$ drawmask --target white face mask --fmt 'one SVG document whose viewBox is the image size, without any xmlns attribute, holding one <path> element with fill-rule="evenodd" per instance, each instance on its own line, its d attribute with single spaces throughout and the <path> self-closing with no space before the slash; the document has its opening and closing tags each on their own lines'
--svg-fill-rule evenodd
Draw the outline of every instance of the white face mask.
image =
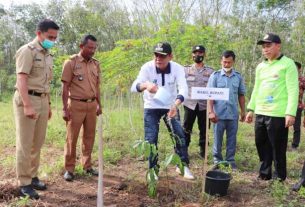
<svg viewBox="0 0 305 207">
<path fill-rule="evenodd" d="M 232 70 L 232 66 L 231 68 L 224 68 L 222 69 L 226 72 L 230 72 Z"/>
</svg>

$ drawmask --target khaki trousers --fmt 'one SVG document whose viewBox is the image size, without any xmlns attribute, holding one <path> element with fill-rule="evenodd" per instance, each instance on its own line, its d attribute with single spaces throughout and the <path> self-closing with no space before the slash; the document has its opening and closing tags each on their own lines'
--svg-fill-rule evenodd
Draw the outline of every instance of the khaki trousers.
<svg viewBox="0 0 305 207">
<path fill-rule="evenodd" d="M 40 160 L 40 154 L 41 148 L 45 140 L 48 118 L 49 106 L 47 96 L 43 97 L 33 96 L 29 95 L 31 102 L 36 112 L 38 117 L 36 120 L 28 118 L 24 114 L 23 107 L 23 103 L 18 91 L 16 91 L 13 98 L 13 104 L 15 120 L 16 128 L 16 168 L 18 184 L 20 186 L 28 185 L 31 184 L 31 179 L 37 176 Z"/>
<path fill-rule="evenodd" d="M 67 123 L 67 127 L 66 142 L 64 151 L 65 163 L 65 169 L 70 172 L 74 172 L 76 159 L 76 149 L 77 141 L 81 127 L 83 127 L 82 133 L 81 152 L 82 154 L 81 159 L 81 163 L 84 169 L 91 169 L 91 155 L 94 143 L 95 138 L 96 118 L 97 120 L 96 112 L 97 106 L 97 102 L 95 101 L 88 103 L 75 100 L 69 100 L 69 109 L 71 113 L 71 119 Z"/>
</svg>

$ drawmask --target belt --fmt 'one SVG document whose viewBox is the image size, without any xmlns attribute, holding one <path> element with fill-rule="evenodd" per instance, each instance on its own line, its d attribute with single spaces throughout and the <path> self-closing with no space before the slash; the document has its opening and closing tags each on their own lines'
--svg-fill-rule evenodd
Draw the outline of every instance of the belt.
<svg viewBox="0 0 305 207">
<path fill-rule="evenodd" d="M 48 94 L 46 93 L 40 93 L 33 90 L 28 90 L 28 94 L 33 96 L 44 97 Z"/>
<path fill-rule="evenodd" d="M 71 98 L 70 96 L 70 99 L 78 101 L 85 102 L 89 103 L 95 101 L 96 98 L 95 97 L 90 99 L 79 99 Z"/>
</svg>

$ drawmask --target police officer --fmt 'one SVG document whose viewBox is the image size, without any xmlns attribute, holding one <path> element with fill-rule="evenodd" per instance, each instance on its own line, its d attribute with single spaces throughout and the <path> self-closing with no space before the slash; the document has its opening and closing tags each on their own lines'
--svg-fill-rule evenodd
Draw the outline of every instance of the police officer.
<svg viewBox="0 0 305 207">
<path fill-rule="evenodd" d="M 96 122 L 96 117 L 101 114 L 100 91 L 99 87 L 100 81 L 100 66 L 98 60 L 93 58 L 97 47 L 97 39 L 91 35 L 85 35 L 82 40 L 80 46 L 80 52 L 70 57 L 63 65 L 62 80 L 63 92 L 62 90 L 63 112 L 63 118 L 66 122 L 67 129 L 65 149 L 64 151 L 65 163 L 64 163 L 66 171 L 63 178 L 67 181 L 71 181 L 75 178 L 73 173 L 75 168 L 76 154 L 76 147 L 77 141 L 81 127 L 83 126 L 82 141 L 82 154 L 81 163 L 86 173 L 93 175 L 98 176 L 98 172 L 92 168 L 91 159 L 91 155 L 94 143 Z"/>
<path fill-rule="evenodd" d="M 205 153 L 206 127 L 206 100 L 193 100 L 190 98 L 191 96 L 192 87 L 206 87 L 208 80 L 210 76 L 214 71 L 213 69 L 208 66 L 204 64 L 205 51 L 205 47 L 201 45 L 197 45 L 192 48 L 192 56 L 194 64 L 185 67 L 186 81 L 187 79 L 189 97 L 185 99 L 184 104 L 183 102 L 184 108 L 184 121 L 183 125 L 185 133 L 187 147 L 189 146 L 191 139 L 192 128 L 197 116 L 197 121 L 200 134 L 199 141 L 200 151 L 199 155 L 203 158 Z"/>
<path fill-rule="evenodd" d="M 49 97 L 50 87 L 50 82 L 52 75 L 53 58 L 48 50 L 53 46 L 58 34 L 59 27 L 56 23 L 49 19 L 45 19 L 38 23 L 36 34 L 36 38 L 31 42 L 19 48 L 16 54 L 16 72 L 17 74 L 16 89 L 13 100 L 13 104 L 16 127 L 16 164 L 17 178 L 21 196 L 28 196 L 32 199 L 38 199 L 40 195 L 33 189 L 40 190 L 46 190 L 46 185 L 37 178 L 40 158 L 40 151 L 45 139 L 47 125 L 47 121 L 51 118 L 50 95 Z"/>
</svg>

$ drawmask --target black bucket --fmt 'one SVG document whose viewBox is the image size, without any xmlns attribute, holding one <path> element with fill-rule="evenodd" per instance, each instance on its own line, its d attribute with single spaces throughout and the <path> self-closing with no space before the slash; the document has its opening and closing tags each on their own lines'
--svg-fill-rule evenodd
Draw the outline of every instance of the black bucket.
<svg viewBox="0 0 305 207">
<path fill-rule="evenodd" d="M 205 192 L 211 195 L 216 195 L 223 196 L 227 195 L 227 191 L 230 183 L 231 177 L 231 175 L 230 174 L 219 171 L 214 170 L 212 171 L 208 171 L 206 175 Z"/>
</svg>

